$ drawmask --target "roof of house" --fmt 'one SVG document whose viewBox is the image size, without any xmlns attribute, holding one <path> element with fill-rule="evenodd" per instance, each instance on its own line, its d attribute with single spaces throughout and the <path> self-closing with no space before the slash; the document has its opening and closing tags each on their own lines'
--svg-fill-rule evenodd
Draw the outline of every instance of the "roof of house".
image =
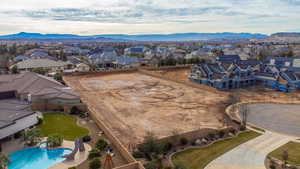
<svg viewBox="0 0 300 169">
<path fill-rule="evenodd" d="M 217 56 L 217 60 L 223 62 L 234 62 L 242 60 L 241 59 L 239 55 L 220 55 L 222 56 Z"/>
<path fill-rule="evenodd" d="M 22 60 L 28 58 L 30 57 L 25 55 L 20 55 L 18 56 L 17 57 L 16 55 L 15 60 Z"/>
<path fill-rule="evenodd" d="M 281 57 L 268 56 L 265 60 L 265 61 L 263 62 L 268 63 L 272 60 L 274 59 L 275 60 L 275 64 L 277 65 L 280 64 L 284 64 L 286 62 L 291 62 L 291 63 L 295 60 L 293 58 L 289 58 Z"/>
<path fill-rule="evenodd" d="M 15 123 L 14 122 L 17 120 L 30 115 L 35 113 L 31 111 L 30 106 L 27 102 L 23 102 L 15 99 L 6 99 L 4 100 L 0 100 L 0 129 Z"/>
<path fill-rule="evenodd" d="M 136 57 L 130 57 L 122 56 L 118 56 L 117 58 L 116 56 L 116 61 L 114 61 L 118 64 L 126 65 L 138 63 L 141 61 Z"/>
<path fill-rule="evenodd" d="M 17 63 L 16 65 L 18 68 L 19 69 L 26 69 L 39 68 L 43 67 L 42 68 L 61 67 L 64 66 L 71 64 L 70 62 L 56 61 L 48 59 L 28 59 Z"/>
<path fill-rule="evenodd" d="M 79 95 L 74 93 L 70 88 L 58 88 L 52 87 L 54 88 L 45 88 L 32 94 L 32 96 L 36 96 L 40 98 L 47 99 L 59 98 L 62 99 L 80 99 L 80 97 Z"/>
<path fill-rule="evenodd" d="M 56 81 L 52 78 L 40 75 L 36 73 L 30 72 L 20 73 L 22 74 L 12 75 L 0 75 L 0 79 L 4 81 L 0 82 L 0 92 L 9 91 L 16 91 L 19 93 L 34 93 L 41 90 L 41 89 L 46 88 L 52 87 L 63 88 L 64 86 L 60 83 Z"/>
</svg>

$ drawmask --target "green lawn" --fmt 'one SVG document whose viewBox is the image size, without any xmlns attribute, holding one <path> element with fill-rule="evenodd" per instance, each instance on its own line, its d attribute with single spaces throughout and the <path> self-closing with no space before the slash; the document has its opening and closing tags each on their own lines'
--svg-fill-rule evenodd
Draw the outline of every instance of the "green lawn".
<svg viewBox="0 0 300 169">
<path fill-rule="evenodd" d="M 89 133 L 88 129 L 80 127 L 76 124 L 77 119 L 74 117 L 70 115 L 62 113 L 48 113 L 44 114 L 43 124 L 37 127 L 41 129 L 43 136 L 48 136 L 54 134 L 59 134 L 64 137 L 65 140 L 69 140 L 73 141 L 77 138 L 82 137 L 89 134 L 87 133 Z"/>
<path fill-rule="evenodd" d="M 217 142 L 207 147 L 199 148 L 193 148 L 174 154 L 172 158 L 173 164 L 183 166 L 187 169 L 202 169 L 213 160 L 225 153 L 241 144 L 246 142 L 256 137 L 260 136 L 260 134 L 253 131 L 248 131 L 240 134 L 238 137 L 227 139 L 226 140 Z"/>
<path fill-rule="evenodd" d="M 300 166 L 300 143 L 292 142 L 290 142 L 286 144 L 270 153 L 269 156 L 282 160 L 282 155 L 285 150 L 287 151 L 289 156 L 288 159 L 288 164 L 299 166 Z"/>
</svg>

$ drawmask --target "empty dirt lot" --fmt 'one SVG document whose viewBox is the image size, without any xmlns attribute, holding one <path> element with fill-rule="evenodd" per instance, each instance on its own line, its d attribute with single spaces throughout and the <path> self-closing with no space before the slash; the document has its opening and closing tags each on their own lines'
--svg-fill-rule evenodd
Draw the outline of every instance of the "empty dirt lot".
<svg viewBox="0 0 300 169">
<path fill-rule="evenodd" d="M 225 104 L 226 96 L 204 90 L 194 88 L 181 84 L 145 75 L 136 72 L 131 73 L 104 75 L 70 76 L 63 77 L 67 84 L 81 94 L 83 101 L 91 108 L 97 111 L 97 118 L 102 120 L 125 145 L 129 143 L 141 143 L 147 132 L 152 132 L 160 138 L 172 135 L 176 132 L 181 133 L 197 130 L 201 128 L 220 128 L 224 127 L 222 120 L 224 118 L 223 113 Z"/>
</svg>

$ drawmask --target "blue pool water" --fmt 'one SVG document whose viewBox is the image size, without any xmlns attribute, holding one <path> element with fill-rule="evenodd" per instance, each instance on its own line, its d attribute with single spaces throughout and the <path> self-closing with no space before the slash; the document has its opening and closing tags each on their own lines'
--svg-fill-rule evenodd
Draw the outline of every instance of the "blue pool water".
<svg viewBox="0 0 300 169">
<path fill-rule="evenodd" d="M 9 157 L 11 161 L 11 162 L 8 167 L 8 169 L 46 169 L 56 164 L 57 163 L 64 161 L 65 158 L 62 157 L 65 155 L 71 153 L 72 150 L 70 149 L 61 148 L 57 149 L 49 150 L 45 148 L 27 148 L 29 149 L 24 149 L 10 154 Z"/>
</svg>

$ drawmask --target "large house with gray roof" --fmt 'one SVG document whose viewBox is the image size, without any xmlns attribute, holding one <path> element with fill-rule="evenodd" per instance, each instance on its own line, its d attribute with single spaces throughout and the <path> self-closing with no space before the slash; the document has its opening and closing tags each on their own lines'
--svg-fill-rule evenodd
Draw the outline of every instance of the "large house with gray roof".
<svg viewBox="0 0 300 169">
<path fill-rule="evenodd" d="M 241 60 L 238 55 L 224 55 L 216 58 L 216 61 L 213 63 L 203 63 L 196 65 L 193 67 L 189 77 L 192 81 L 219 89 L 220 90 L 227 90 L 240 88 L 252 86 L 260 84 L 266 86 L 264 87 L 272 88 L 279 91 L 283 91 L 287 92 L 296 89 L 300 89 L 300 70 L 298 70 L 292 66 L 293 59 L 287 58 L 277 58 L 271 57 L 267 58 L 265 62 L 261 62 L 254 60 Z"/>
<path fill-rule="evenodd" d="M 31 71 L 37 68 L 41 68 L 49 70 L 51 72 L 61 72 L 65 70 L 65 69 L 69 69 L 73 68 L 73 64 L 70 62 L 58 61 L 47 59 L 27 59 L 19 62 L 12 66 L 11 67 L 11 68 L 15 66 L 21 71 Z"/>
<path fill-rule="evenodd" d="M 33 110 L 46 111 L 52 110 L 56 110 L 68 112 L 74 105 L 84 110 L 85 106 L 80 102 L 80 96 L 75 93 L 69 88 L 67 88 L 63 85 L 52 78 L 40 75 L 36 73 L 30 72 L 26 72 L 21 74 L 11 75 L 4 75 L 0 76 L 0 99 L 17 98 L 18 100 L 30 102 Z"/>
</svg>

